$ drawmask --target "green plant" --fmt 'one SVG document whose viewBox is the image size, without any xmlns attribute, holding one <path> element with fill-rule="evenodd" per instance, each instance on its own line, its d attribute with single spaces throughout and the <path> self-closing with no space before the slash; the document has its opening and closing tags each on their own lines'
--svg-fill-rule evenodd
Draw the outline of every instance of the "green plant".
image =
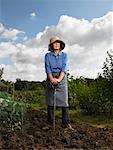
<svg viewBox="0 0 113 150">
<path fill-rule="evenodd" d="M 1 132 L 5 132 L 9 131 L 20 130 L 22 129 L 23 119 L 26 108 L 24 103 L 17 101 L 13 101 L 9 95 L 5 93 L 1 93 L 2 96 L 0 98 L 0 128 Z"/>
</svg>

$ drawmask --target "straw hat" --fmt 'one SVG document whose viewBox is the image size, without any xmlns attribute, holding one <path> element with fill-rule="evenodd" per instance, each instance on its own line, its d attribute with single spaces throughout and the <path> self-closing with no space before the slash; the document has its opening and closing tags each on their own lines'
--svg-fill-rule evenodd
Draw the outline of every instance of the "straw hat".
<svg viewBox="0 0 113 150">
<path fill-rule="evenodd" d="M 49 51 L 52 51 L 53 42 L 54 44 L 56 41 L 60 42 L 60 48 L 61 46 L 60 50 L 63 50 L 65 47 L 65 43 L 57 37 L 55 36 L 50 39 L 49 47 Z"/>
</svg>

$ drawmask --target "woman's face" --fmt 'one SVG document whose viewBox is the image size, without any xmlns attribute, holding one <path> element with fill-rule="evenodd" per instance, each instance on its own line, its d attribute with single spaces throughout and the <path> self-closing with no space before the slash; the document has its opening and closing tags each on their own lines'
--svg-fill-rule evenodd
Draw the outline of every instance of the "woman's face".
<svg viewBox="0 0 113 150">
<path fill-rule="evenodd" d="M 53 43 L 53 46 L 54 50 L 60 50 L 60 42 L 57 42 Z"/>
</svg>

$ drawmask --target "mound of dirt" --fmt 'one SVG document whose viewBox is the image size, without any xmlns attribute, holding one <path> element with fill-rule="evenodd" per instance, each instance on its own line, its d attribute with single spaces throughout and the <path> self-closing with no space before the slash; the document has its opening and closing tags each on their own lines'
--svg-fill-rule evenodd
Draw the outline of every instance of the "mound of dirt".
<svg viewBox="0 0 113 150">
<path fill-rule="evenodd" d="M 63 129 L 61 126 L 61 118 L 56 118 L 56 127 L 54 132 L 52 128 L 47 128 L 45 127 L 49 127 L 46 120 L 47 120 L 47 115 L 45 112 L 38 110 L 29 110 L 26 115 L 23 127 L 21 133 L 19 133 L 11 132 L 6 135 L 2 136 L 0 139 L 0 149 L 3 150 L 7 150 L 5 149 L 12 150 L 61 150 L 73 150 L 71 149 L 78 150 L 112 150 L 113 148 L 113 131 L 112 129 L 102 128 L 98 128 L 90 126 L 86 124 L 79 124 L 73 121 L 71 124 L 74 129 L 74 130 L 67 129 Z"/>
</svg>

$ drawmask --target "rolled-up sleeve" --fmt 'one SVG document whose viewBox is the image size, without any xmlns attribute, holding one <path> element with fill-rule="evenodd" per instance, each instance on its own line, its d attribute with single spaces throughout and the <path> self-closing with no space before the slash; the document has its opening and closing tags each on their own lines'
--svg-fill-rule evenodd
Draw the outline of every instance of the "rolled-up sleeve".
<svg viewBox="0 0 113 150">
<path fill-rule="evenodd" d="M 48 52 L 45 56 L 45 69 L 46 73 L 51 73 L 52 72 L 51 69 L 49 59 Z"/>
<path fill-rule="evenodd" d="M 68 70 L 68 58 L 66 53 L 64 53 L 63 58 L 63 63 L 61 72 L 65 72 L 65 74 Z"/>
</svg>

